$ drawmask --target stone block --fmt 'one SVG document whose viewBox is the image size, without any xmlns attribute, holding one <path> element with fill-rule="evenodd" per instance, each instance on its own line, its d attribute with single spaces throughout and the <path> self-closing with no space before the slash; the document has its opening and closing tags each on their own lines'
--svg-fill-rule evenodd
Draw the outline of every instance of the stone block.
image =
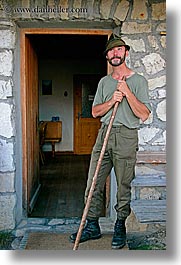
<svg viewBox="0 0 181 265">
<path fill-rule="evenodd" d="M 165 20 L 166 18 L 166 0 L 165 2 L 152 4 L 152 19 L 155 20 Z"/>
<path fill-rule="evenodd" d="M 159 145 L 166 146 L 166 131 L 165 131 L 160 135 L 162 136 L 157 139 L 155 139 L 155 140 L 152 144 L 152 145 L 159 146 Z"/>
<path fill-rule="evenodd" d="M 13 130 L 11 122 L 12 114 L 11 116 L 12 110 L 12 106 L 10 104 L 2 102 L 1 104 L 0 102 L 0 125 L 1 123 L 0 130 L 0 135 L 7 138 L 11 138 L 13 135 Z"/>
<path fill-rule="evenodd" d="M 12 21 L 2 20 L 0 21 L 0 26 L 2 26 L 2 27 L 14 27 L 14 25 Z M 2 16 L 0 15 L 0 18 L 2 18 Z M 1 13 L 0 13 L 1 14 Z"/>
<path fill-rule="evenodd" d="M 161 55 L 156 53 L 152 53 L 150 54 L 145 56 L 142 60 L 143 63 L 145 67 L 146 71 L 148 74 L 152 74 L 152 75 L 157 73 L 163 70 L 166 66 L 165 60 L 160 56 Z"/>
<path fill-rule="evenodd" d="M 142 188 L 140 191 L 140 199 L 149 200 L 159 200 L 161 197 L 161 192 L 159 192 L 155 189 L 157 188 L 144 187 L 146 188 Z"/>
<path fill-rule="evenodd" d="M 152 169 L 149 164 L 148 166 L 145 165 L 136 165 L 135 172 L 136 175 L 151 175 L 162 174 L 163 172 L 163 171 L 158 169 L 154 166 Z"/>
<path fill-rule="evenodd" d="M 82 8 L 81 7 L 81 2 L 83 1 L 79 0 L 74 0 L 73 8 L 78 9 Z M 79 17 L 79 13 L 77 13 L 73 14 L 74 17 L 78 18 Z"/>
<path fill-rule="evenodd" d="M 15 191 L 14 184 L 14 180 L 15 176 L 13 171 L 13 173 L 9 173 L 9 172 L 7 173 L 0 173 L 0 192 L 4 193 L 7 192 L 13 192 Z"/>
<path fill-rule="evenodd" d="M 112 4 L 113 4 L 113 1 L 107 0 L 103 1 L 101 1 L 100 8 L 100 13 L 103 19 L 108 19 L 109 17 L 110 12 Z"/>
<path fill-rule="evenodd" d="M 65 220 L 61 219 L 53 219 L 47 224 L 53 226 L 57 225 L 61 225 L 65 223 Z"/>
<path fill-rule="evenodd" d="M 7 99 L 7 98 L 12 96 L 12 81 L 10 80 L 8 81 L 0 80 L 0 99 Z"/>
<path fill-rule="evenodd" d="M 0 33 L 0 48 L 7 49 L 13 49 L 15 45 L 15 33 L 11 32 L 13 31 L 7 30 L 1 30 Z"/>
<path fill-rule="evenodd" d="M 13 68 L 13 56 L 12 51 L 8 50 L 4 50 L 6 51 L 0 52 L 0 75 L 5 76 L 12 76 Z"/>
<path fill-rule="evenodd" d="M 166 23 L 159 23 L 156 29 L 157 32 L 166 31 L 167 30 L 167 26 Z"/>
<path fill-rule="evenodd" d="M 160 102 L 157 106 L 156 112 L 159 119 L 163 121 L 166 121 L 166 100 L 164 100 Z"/>
<path fill-rule="evenodd" d="M 158 52 L 159 48 L 157 41 L 157 38 L 154 36 L 150 35 L 149 37 L 148 35 L 148 39 L 150 46 L 151 47 L 155 49 L 156 52 L 157 50 Z"/>
<path fill-rule="evenodd" d="M 159 99 L 166 98 L 166 90 L 165 89 L 161 89 L 159 90 L 158 91 L 158 97 Z"/>
<path fill-rule="evenodd" d="M 22 2 L 21 0 L 21 5 L 15 7 L 19 8 L 18 7 L 24 8 L 24 10 L 25 12 L 21 12 L 20 10 L 18 13 L 18 8 L 15 15 L 17 16 L 15 17 L 20 17 L 20 18 L 22 17 L 26 19 L 31 19 L 31 12 L 26 12 L 26 8 L 27 8 L 27 10 L 30 8 L 31 2 L 30 0 L 23 0 Z M 40 3 L 37 3 L 37 5 L 38 7 Z M 22 8 L 21 10 L 23 10 Z"/>
<path fill-rule="evenodd" d="M 130 45 L 133 50 L 133 51 L 138 52 L 144 52 L 146 51 L 145 47 L 145 43 L 143 39 L 138 39 L 138 40 L 136 39 L 132 40 L 134 39 L 130 39 L 126 37 L 123 37 L 123 39 L 126 43 L 126 44 Z"/>
<path fill-rule="evenodd" d="M 13 213 L 14 213 L 14 209 L 16 202 L 16 198 L 14 194 L 10 195 L 0 196 L 0 229 L 1 231 L 4 230 L 14 229 L 15 225 L 15 219 Z"/>
<path fill-rule="evenodd" d="M 160 130 L 161 129 L 150 127 L 152 128 L 144 127 L 146 128 L 142 128 L 138 131 L 139 139 L 139 144 L 142 145 L 146 145 L 146 143 L 147 143 L 155 137 L 156 135 Z"/>
<path fill-rule="evenodd" d="M 131 19 L 146 20 L 148 17 L 147 7 L 146 4 L 147 6 L 147 1 L 145 0 L 136 0 L 138 1 L 133 1 L 133 8 L 131 16 Z"/>
<path fill-rule="evenodd" d="M 126 18 L 129 10 L 129 2 L 126 0 L 122 0 L 118 5 L 115 12 L 114 17 L 120 21 L 125 21 Z"/>
<path fill-rule="evenodd" d="M 60 15 L 62 20 L 68 20 L 69 19 L 69 15 L 67 11 L 65 12 L 62 10 L 67 10 L 65 9 L 69 7 L 68 0 L 62 0 L 61 3 L 62 12 L 58 13 L 58 15 Z"/>
<path fill-rule="evenodd" d="M 162 87 L 166 85 L 166 75 L 162 75 L 164 76 L 153 78 L 155 79 L 149 79 L 148 82 L 149 90 L 153 90 L 159 87 Z"/>
<path fill-rule="evenodd" d="M 146 23 L 148 24 L 143 23 L 142 25 L 142 23 L 132 22 L 123 22 L 122 28 L 121 30 L 123 34 L 134 34 L 139 33 L 141 34 L 146 33 L 150 33 L 151 31 L 152 26 L 151 23 Z"/>
<path fill-rule="evenodd" d="M 3 172 L 14 171 L 13 152 L 13 143 L 8 143 L 4 140 L 0 139 L 0 172 Z"/>
</svg>

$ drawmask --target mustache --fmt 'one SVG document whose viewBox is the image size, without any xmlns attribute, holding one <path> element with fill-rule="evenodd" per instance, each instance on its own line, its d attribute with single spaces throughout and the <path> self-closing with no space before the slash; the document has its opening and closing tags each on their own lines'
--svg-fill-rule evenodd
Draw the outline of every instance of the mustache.
<svg viewBox="0 0 181 265">
<path fill-rule="evenodd" d="M 118 56 L 114 56 L 110 58 L 110 60 L 115 59 L 122 59 L 122 58 Z"/>
</svg>

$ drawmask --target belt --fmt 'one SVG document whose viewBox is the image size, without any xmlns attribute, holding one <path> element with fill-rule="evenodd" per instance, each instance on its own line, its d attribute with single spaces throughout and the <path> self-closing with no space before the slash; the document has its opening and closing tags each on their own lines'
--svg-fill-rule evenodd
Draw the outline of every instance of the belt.
<svg viewBox="0 0 181 265">
<path fill-rule="evenodd" d="M 123 124 L 118 124 L 120 125 L 112 125 L 112 129 L 118 129 L 122 127 L 124 127 L 128 129 L 129 130 L 137 130 L 137 128 L 129 128 Z M 108 125 L 104 123 L 102 123 L 101 128 L 109 127 L 108 126 Z"/>
<path fill-rule="evenodd" d="M 112 125 L 112 128 L 119 128 L 125 125 L 121 124 L 119 125 Z M 108 125 L 104 123 L 102 123 L 101 127 L 104 128 L 104 127 L 108 127 Z"/>
</svg>

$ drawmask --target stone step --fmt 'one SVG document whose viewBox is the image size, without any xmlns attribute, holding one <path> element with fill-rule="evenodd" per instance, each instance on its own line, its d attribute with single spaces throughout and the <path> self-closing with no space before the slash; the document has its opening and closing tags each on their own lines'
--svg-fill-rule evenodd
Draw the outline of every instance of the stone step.
<svg viewBox="0 0 181 265">
<path fill-rule="evenodd" d="M 138 187 L 148 186 L 146 187 L 151 186 L 158 186 L 162 187 L 166 186 L 166 176 L 164 175 L 139 175 L 135 177 L 135 178 L 132 182 L 132 186 L 136 187 L 140 186 Z"/>
<path fill-rule="evenodd" d="M 132 185 L 132 200 L 138 200 L 142 199 L 153 200 L 162 200 L 166 199 L 166 176 L 164 175 L 139 175 L 141 176 L 136 176 L 131 185 Z"/>
<path fill-rule="evenodd" d="M 166 223 L 166 200 L 132 200 L 131 204 L 131 208 L 137 219 L 140 223 L 154 224 L 157 223 L 159 224 Z"/>
</svg>

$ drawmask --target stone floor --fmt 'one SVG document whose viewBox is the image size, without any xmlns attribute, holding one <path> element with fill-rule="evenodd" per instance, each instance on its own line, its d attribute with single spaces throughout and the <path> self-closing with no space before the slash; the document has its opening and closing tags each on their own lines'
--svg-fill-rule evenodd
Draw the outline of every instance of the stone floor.
<svg viewBox="0 0 181 265">
<path fill-rule="evenodd" d="M 34 232 L 65 233 L 70 234 L 76 231 L 79 227 L 80 222 L 80 218 L 62 218 L 58 219 L 38 218 L 29 218 L 21 221 L 13 233 L 14 235 L 14 239 L 11 245 L 12 250 L 24 250 L 25 248 L 29 233 L 30 232 Z M 157 226 L 157 229 L 155 226 L 155 230 L 148 231 L 130 232 L 127 233 L 127 241 L 129 248 L 129 250 L 134 249 L 145 246 L 157 250 L 166 250 L 166 226 Z M 101 230 L 103 234 L 113 233 L 114 227 L 114 223 L 112 219 L 103 217 L 100 220 L 100 224 Z"/>
</svg>

